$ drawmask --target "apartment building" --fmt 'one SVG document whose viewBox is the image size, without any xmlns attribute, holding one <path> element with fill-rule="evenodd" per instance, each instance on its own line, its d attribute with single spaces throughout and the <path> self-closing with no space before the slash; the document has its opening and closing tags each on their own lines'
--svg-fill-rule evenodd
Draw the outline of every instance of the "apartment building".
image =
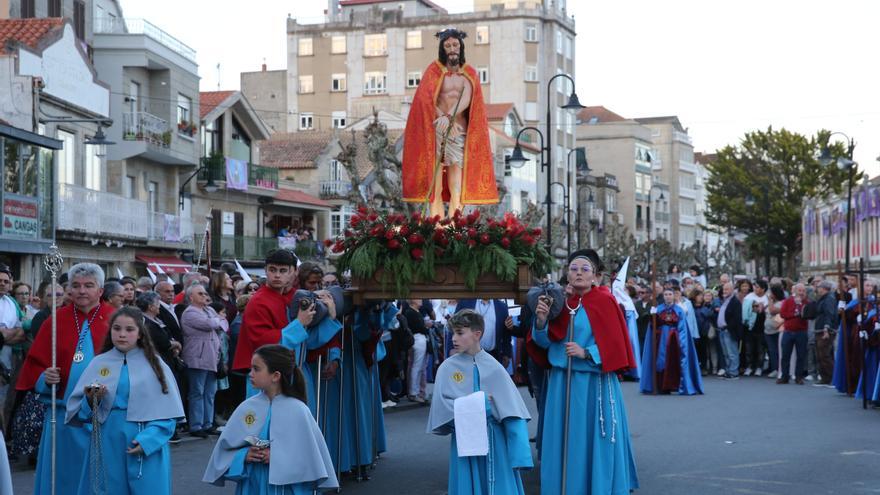
<svg viewBox="0 0 880 495">
<path fill-rule="evenodd" d="M 676 116 L 637 118 L 635 121 L 651 130 L 651 141 L 653 148 L 651 156 L 651 167 L 654 176 L 652 181 L 666 184 L 669 188 L 669 197 L 668 211 L 659 213 L 668 213 L 670 227 L 668 240 L 676 247 L 692 245 L 698 237 L 697 210 L 697 168 L 694 162 L 694 152 L 691 138 Z"/>
<path fill-rule="evenodd" d="M 557 78 L 550 88 L 546 82 L 557 73 L 575 74 L 575 25 L 564 9 L 564 3 L 529 1 L 477 1 L 473 12 L 452 15 L 429 0 L 382 1 L 378 0 L 331 0 L 323 24 L 304 24 L 291 17 L 287 21 L 288 57 L 286 75 L 286 132 L 297 132 L 342 128 L 379 110 L 406 116 L 423 71 L 437 56 L 438 43 L 433 34 L 451 25 L 468 33 L 465 45 L 466 62 L 476 68 L 486 103 L 511 103 L 517 108 L 524 123 L 545 129 L 548 100 L 552 105 L 550 113 L 552 134 L 544 137 L 551 142 L 554 180 L 564 178 L 566 151 L 574 145 L 574 115 L 561 109 L 573 88 L 565 78 Z M 273 74 L 260 72 L 242 74 L 242 91 L 250 98 L 253 94 L 256 107 L 276 112 L 277 108 L 264 99 L 263 95 L 281 92 Z M 554 202 L 561 206 L 563 191 L 557 187 Z M 543 181 L 539 181 L 537 197 L 544 197 Z"/>
</svg>

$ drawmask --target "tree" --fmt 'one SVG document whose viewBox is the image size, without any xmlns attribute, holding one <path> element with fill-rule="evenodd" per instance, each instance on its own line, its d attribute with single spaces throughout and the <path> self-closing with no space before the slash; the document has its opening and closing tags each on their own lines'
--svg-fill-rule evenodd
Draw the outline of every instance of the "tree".
<svg viewBox="0 0 880 495">
<path fill-rule="evenodd" d="M 834 165 L 822 166 L 817 159 L 823 146 L 828 144 L 830 132 L 823 130 L 811 138 L 782 129 L 777 131 L 769 126 L 766 131 L 748 132 L 737 146 L 729 145 L 717 152 L 717 159 L 708 165 L 709 177 L 706 184 L 709 222 L 745 233 L 752 252 L 766 252 L 768 245 L 770 253 L 788 260 L 789 272 L 793 271 L 793 261 L 800 249 L 802 201 L 806 198 L 841 192 L 846 185 L 847 173 Z M 845 150 L 840 143 L 830 146 L 833 156 L 845 156 Z M 755 198 L 750 207 L 744 199 L 748 197 Z M 856 172 L 855 181 L 862 176 Z"/>
</svg>

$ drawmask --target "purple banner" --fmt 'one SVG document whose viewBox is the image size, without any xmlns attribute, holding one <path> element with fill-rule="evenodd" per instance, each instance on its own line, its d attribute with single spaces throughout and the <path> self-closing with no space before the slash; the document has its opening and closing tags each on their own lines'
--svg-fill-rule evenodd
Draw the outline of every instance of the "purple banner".
<svg viewBox="0 0 880 495">
<path fill-rule="evenodd" d="M 244 191 L 247 191 L 248 187 L 248 177 L 247 162 L 226 157 L 226 188 Z"/>
</svg>

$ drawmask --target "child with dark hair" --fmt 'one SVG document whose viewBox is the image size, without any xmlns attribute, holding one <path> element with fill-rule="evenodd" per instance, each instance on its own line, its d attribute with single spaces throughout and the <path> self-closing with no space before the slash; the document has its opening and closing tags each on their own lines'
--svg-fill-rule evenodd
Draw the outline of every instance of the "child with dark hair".
<svg viewBox="0 0 880 495">
<path fill-rule="evenodd" d="M 228 480 L 238 483 L 236 493 L 244 495 L 276 492 L 297 495 L 310 495 L 317 490 L 331 490 L 338 487 L 335 471 L 323 436 L 306 404 L 306 386 L 304 376 L 296 365 L 292 351 L 280 345 L 265 345 L 258 348 L 252 356 L 249 378 L 252 386 L 261 392 L 240 404 L 230 418 L 213 451 L 202 481 L 222 486 Z"/>
<path fill-rule="evenodd" d="M 136 493 L 171 494 L 171 458 L 168 443 L 174 432 L 178 420 L 184 417 L 183 408 L 175 380 L 170 369 L 158 356 L 144 322 L 144 316 L 138 308 L 126 306 L 114 313 L 110 321 L 110 329 L 104 341 L 101 354 L 95 357 L 80 377 L 68 401 L 66 422 L 73 424 L 92 424 L 96 421 L 101 424 L 100 433 L 92 431 L 93 439 L 89 446 L 89 452 L 83 453 L 86 460 L 78 488 L 74 493 L 90 494 L 101 488 L 120 494 Z M 96 442 L 100 442 L 101 467 L 93 466 L 92 462 L 99 458 L 93 455 Z M 104 473 L 99 479 L 95 477 L 95 472 Z"/>
</svg>

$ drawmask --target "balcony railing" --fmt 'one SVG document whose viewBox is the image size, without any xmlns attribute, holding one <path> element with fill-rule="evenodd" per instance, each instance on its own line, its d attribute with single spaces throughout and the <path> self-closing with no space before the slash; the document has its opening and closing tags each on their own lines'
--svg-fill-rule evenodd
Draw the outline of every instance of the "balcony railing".
<svg viewBox="0 0 880 495">
<path fill-rule="evenodd" d="M 347 197 L 351 189 L 351 183 L 344 181 L 320 181 L 320 198 L 324 199 L 341 198 Z"/>
<path fill-rule="evenodd" d="M 171 140 L 171 133 L 167 121 L 146 112 L 123 113 L 123 124 L 124 126 L 123 139 L 129 141 L 143 141 L 165 147 L 170 146 Z"/>
<path fill-rule="evenodd" d="M 146 202 L 140 201 L 109 193 L 87 189 L 79 186 L 68 184 L 59 184 L 59 230 L 83 232 L 92 235 L 109 235 L 143 239 L 147 238 L 148 223 L 143 221 L 147 216 L 148 211 Z"/>
<path fill-rule="evenodd" d="M 266 238 L 242 236 L 216 236 L 211 239 L 211 250 L 213 259 L 233 260 L 232 259 L 253 261 L 260 260 L 265 260 L 266 255 L 269 251 L 278 247 L 278 239 L 274 237 Z M 194 234 L 194 245 L 199 246 L 201 245 L 204 233 Z"/>
<path fill-rule="evenodd" d="M 678 131 L 673 131 L 673 140 L 681 142 L 687 144 L 692 144 L 692 139 L 687 133 Z"/>
<path fill-rule="evenodd" d="M 663 223 L 668 224 L 670 221 L 670 214 L 668 213 L 657 212 L 656 214 L 655 212 L 655 219 L 656 223 Z"/>
<path fill-rule="evenodd" d="M 278 189 L 278 169 L 248 163 L 248 185 L 268 189 Z M 221 156 L 203 157 L 201 162 L 206 166 L 199 171 L 198 181 L 207 181 L 209 177 L 216 182 L 225 182 L 226 178 L 226 171 L 225 158 Z"/>
<path fill-rule="evenodd" d="M 148 237 L 149 240 L 187 244 L 192 243 L 193 237 L 193 229 L 192 218 L 187 215 L 181 216 L 177 214 L 154 212 L 149 214 Z"/>
<path fill-rule="evenodd" d="M 143 19 L 126 19 L 105 16 L 95 18 L 93 28 L 95 34 L 133 34 L 144 35 L 149 37 L 192 62 L 196 62 L 196 51 L 190 47 L 153 24 Z"/>
</svg>

